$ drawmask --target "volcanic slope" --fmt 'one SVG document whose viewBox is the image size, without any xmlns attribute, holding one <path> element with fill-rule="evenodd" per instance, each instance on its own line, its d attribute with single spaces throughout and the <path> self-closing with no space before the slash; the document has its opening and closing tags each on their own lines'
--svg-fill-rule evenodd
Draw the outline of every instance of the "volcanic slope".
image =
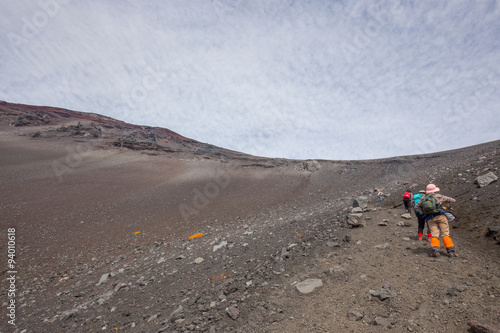
<svg viewBox="0 0 500 333">
<path fill-rule="evenodd" d="M 498 331 L 500 287 L 498 180 L 480 188 L 473 183 L 477 177 L 491 172 L 498 175 L 500 141 L 442 153 L 365 161 L 284 160 L 250 156 L 192 140 L 165 129 L 132 125 L 99 115 L 54 108 L 0 103 L 0 151 L 1 225 L 6 240 L 8 228 L 16 228 L 16 326 L 8 324 L 8 284 L 0 285 L 2 332 L 91 332 L 102 331 L 145 332 L 374 332 L 388 330 L 419 332 L 462 331 L 482 325 Z M 416 240 L 416 218 L 402 218 L 401 196 L 406 188 L 423 189 L 431 181 L 439 186 L 442 193 L 457 199 L 452 211 L 460 218 L 452 223 L 451 234 L 460 258 L 429 258 L 429 242 Z M 297 286 L 311 278 L 323 285 L 308 294 L 299 293 Z M 353 201 L 361 196 L 368 198 L 368 206 L 352 216 Z M 381 188 L 386 196 L 379 204 L 373 189 Z M 7 281 L 7 267 L 1 271 L 1 281 Z M 7 242 L 1 241 L 1 253 L 7 253 Z"/>
</svg>

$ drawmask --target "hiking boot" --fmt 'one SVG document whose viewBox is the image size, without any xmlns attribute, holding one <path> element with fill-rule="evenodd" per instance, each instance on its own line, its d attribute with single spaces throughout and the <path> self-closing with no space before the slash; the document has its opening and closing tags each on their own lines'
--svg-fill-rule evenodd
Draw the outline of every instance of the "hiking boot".
<svg viewBox="0 0 500 333">
<path fill-rule="evenodd" d="M 451 257 L 458 257 L 458 255 L 457 254 L 453 252 L 454 253 L 448 253 L 448 256 Z"/>
<path fill-rule="evenodd" d="M 430 255 L 430 257 L 440 257 L 440 253 L 438 252 L 432 252 Z"/>
</svg>

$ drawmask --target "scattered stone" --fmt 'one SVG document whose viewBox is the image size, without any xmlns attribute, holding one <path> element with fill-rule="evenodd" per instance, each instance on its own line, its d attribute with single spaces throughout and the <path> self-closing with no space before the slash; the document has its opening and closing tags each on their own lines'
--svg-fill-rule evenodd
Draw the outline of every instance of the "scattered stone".
<svg viewBox="0 0 500 333">
<path fill-rule="evenodd" d="M 170 314 L 169 318 L 170 322 L 174 322 L 180 318 L 181 318 L 183 309 L 182 305 L 178 305 L 180 306 Z"/>
<path fill-rule="evenodd" d="M 227 241 L 223 241 L 217 245 L 216 244 L 213 248 L 213 252 L 214 252 L 227 245 L 228 244 Z"/>
<path fill-rule="evenodd" d="M 467 288 L 467 286 L 463 285 L 459 285 L 451 288 L 450 289 L 447 294 L 448 295 L 452 297 L 456 297 L 460 295 L 460 293 L 466 290 Z"/>
<path fill-rule="evenodd" d="M 117 292 L 121 289 L 127 286 L 127 284 L 125 283 L 120 283 L 116 285 L 114 289 L 114 292 Z"/>
<path fill-rule="evenodd" d="M 407 213 L 405 213 L 401 215 L 401 217 L 406 219 L 410 219 L 412 218 L 411 214 Z"/>
<path fill-rule="evenodd" d="M 160 258 L 157 262 L 157 264 L 159 264 L 165 262 L 165 258 L 164 257 Z"/>
<path fill-rule="evenodd" d="M 312 292 L 317 288 L 321 287 L 323 285 L 322 280 L 318 279 L 308 279 L 304 281 L 297 284 L 296 285 L 297 290 L 302 294 L 308 294 Z"/>
<path fill-rule="evenodd" d="M 203 258 L 199 257 L 195 259 L 194 262 L 196 264 L 201 264 L 204 260 Z"/>
<path fill-rule="evenodd" d="M 389 319 L 381 317 L 376 317 L 374 320 L 373 324 L 377 326 L 382 326 L 386 327 L 391 326 L 391 323 Z"/>
<path fill-rule="evenodd" d="M 363 314 L 360 313 L 355 311 L 350 311 L 347 316 L 349 321 L 358 321 L 364 318 Z"/>
<path fill-rule="evenodd" d="M 363 227 L 363 223 L 359 222 L 356 218 L 350 217 L 348 217 L 347 222 L 348 226 L 351 226 L 349 227 L 354 228 Z"/>
<path fill-rule="evenodd" d="M 147 322 L 150 322 L 158 318 L 158 314 L 156 314 L 148 318 Z"/>
<path fill-rule="evenodd" d="M 337 272 L 342 272 L 346 271 L 346 269 L 339 265 L 335 265 L 334 267 L 329 269 L 330 272 L 334 272 L 339 273 Z"/>
<path fill-rule="evenodd" d="M 109 273 L 105 273 L 107 274 L 103 274 L 100 279 L 96 285 L 97 286 L 101 285 L 102 283 L 106 281 L 111 274 Z"/>
<path fill-rule="evenodd" d="M 409 241 L 412 240 L 408 237 L 404 237 L 403 240 L 405 241 Z"/>
<path fill-rule="evenodd" d="M 364 210 L 360 207 L 355 207 L 350 211 L 353 213 L 362 213 L 363 211 Z"/>
<path fill-rule="evenodd" d="M 320 163 L 316 160 L 306 160 L 306 161 L 299 164 L 295 167 L 302 171 L 314 172 L 320 169 L 321 167 Z"/>
<path fill-rule="evenodd" d="M 341 246 L 340 243 L 331 241 L 328 241 L 327 244 L 328 247 L 339 247 Z"/>
<path fill-rule="evenodd" d="M 228 316 L 232 319 L 235 320 L 239 317 L 240 312 L 236 307 L 232 306 L 231 306 L 227 308 L 226 307 L 225 311 Z"/>
<path fill-rule="evenodd" d="M 160 333 L 167 332 L 167 331 L 170 327 L 170 325 L 166 324 L 168 325 L 165 325 L 162 327 L 157 331 L 156 332 L 156 333 Z M 130 326 L 132 327 L 135 327 L 135 325 L 133 322 L 134 326 Z"/>
<path fill-rule="evenodd" d="M 186 259 L 186 256 L 182 255 L 178 255 L 175 259 L 176 260 L 181 260 Z"/>
<path fill-rule="evenodd" d="M 492 237 L 495 239 L 500 238 L 500 225 L 496 226 L 492 226 L 488 227 L 487 231 L 485 235 L 487 237 Z"/>
<path fill-rule="evenodd" d="M 72 310 L 68 310 L 61 313 L 60 321 L 67 320 L 75 316 L 76 314 L 79 310 L 77 309 L 70 309 Z"/>
<path fill-rule="evenodd" d="M 385 249 L 389 247 L 390 245 L 389 243 L 385 243 L 380 245 L 375 246 L 375 248 L 380 249 Z"/>
<path fill-rule="evenodd" d="M 386 222 L 379 222 L 378 225 L 381 226 L 388 226 L 388 223 Z"/>
<path fill-rule="evenodd" d="M 378 298 L 383 301 L 383 300 L 397 296 L 398 295 L 394 292 L 386 288 L 380 288 L 382 289 L 375 290 L 371 290 L 369 291 L 371 295 Z"/>
<path fill-rule="evenodd" d="M 101 305 L 108 301 L 111 297 L 113 293 L 113 290 L 110 290 L 101 295 L 97 301 L 98 304 Z"/>
<path fill-rule="evenodd" d="M 498 180 L 498 177 L 492 172 L 490 172 L 486 174 L 485 175 L 479 176 L 475 179 L 474 183 L 480 188 L 484 187 L 488 185 L 493 182 Z"/>
</svg>

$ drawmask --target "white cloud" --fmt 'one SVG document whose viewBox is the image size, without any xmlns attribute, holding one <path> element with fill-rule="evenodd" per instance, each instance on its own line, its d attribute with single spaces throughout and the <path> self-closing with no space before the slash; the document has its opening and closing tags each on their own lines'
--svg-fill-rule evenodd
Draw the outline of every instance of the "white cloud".
<svg viewBox="0 0 500 333">
<path fill-rule="evenodd" d="M 500 138 L 497 131 L 500 82 L 499 54 L 500 14 L 496 1 L 473 2 L 469 1 L 382 2 L 296 1 L 200 0 L 196 1 L 98 2 L 42 0 L 38 3 L 27 1 L 9 2 L 0 16 L 0 68 L 3 74 L 0 83 L 0 98 L 13 102 L 48 105 L 105 114 L 128 122 L 166 127 L 194 139 L 253 154 L 276 157 L 340 159 L 360 159 L 412 154 L 456 148 Z M 423 133 L 431 143 L 424 145 L 405 141 L 403 137 L 419 138 Z"/>
</svg>

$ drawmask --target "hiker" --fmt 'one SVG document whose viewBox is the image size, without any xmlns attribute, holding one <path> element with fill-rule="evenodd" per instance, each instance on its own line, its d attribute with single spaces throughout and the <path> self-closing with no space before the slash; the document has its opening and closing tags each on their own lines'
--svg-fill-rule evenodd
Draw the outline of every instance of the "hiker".
<svg viewBox="0 0 500 333">
<path fill-rule="evenodd" d="M 449 228 L 448 219 L 445 214 L 446 212 L 441 206 L 450 204 L 456 201 L 455 199 L 439 194 L 440 189 L 435 184 L 428 184 L 426 190 L 426 195 L 420 199 L 415 208 L 419 213 L 423 214 L 426 221 L 427 221 L 431 231 L 431 250 L 432 248 L 431 256 L 436 257 L 440 256 L 440 249 L 441 245 L 439 239 L 440 233 L 443 238 L 443 241 L 449 257 L 457 257 L 454 245 L 450 236 L 449 237 L 450 232 Z"/>
<path fill-rule="evenodd" d="M 424 226 L 427 225 L 427 241 L 431 241 L 431 232 L 428 223 L 426 223 L 424 216 L 421 214 L 415 209 L 415 214 L 417 218 L 418 222 L 418 240 L 422 240 L 423 238 L 423 234 Z M 413 203 L 415 207 L 427 191 L 424 190 L 420 190 L 419 192 L 413 195 Z"/>
<path fill-rule="evenodd" d="M 412 191 L 408 189 L 403 195 L 403 201 L 405 208 L 405 212 L 411 214 L 412 198 L 413 196 L 411 192 Z"/>
<path fill-rule="evenodd" d="M 377 189 L 378 202 L 382 202 L 382 196 L 383 194 L 381 190 L 379 189 Z"/>
</svg>

